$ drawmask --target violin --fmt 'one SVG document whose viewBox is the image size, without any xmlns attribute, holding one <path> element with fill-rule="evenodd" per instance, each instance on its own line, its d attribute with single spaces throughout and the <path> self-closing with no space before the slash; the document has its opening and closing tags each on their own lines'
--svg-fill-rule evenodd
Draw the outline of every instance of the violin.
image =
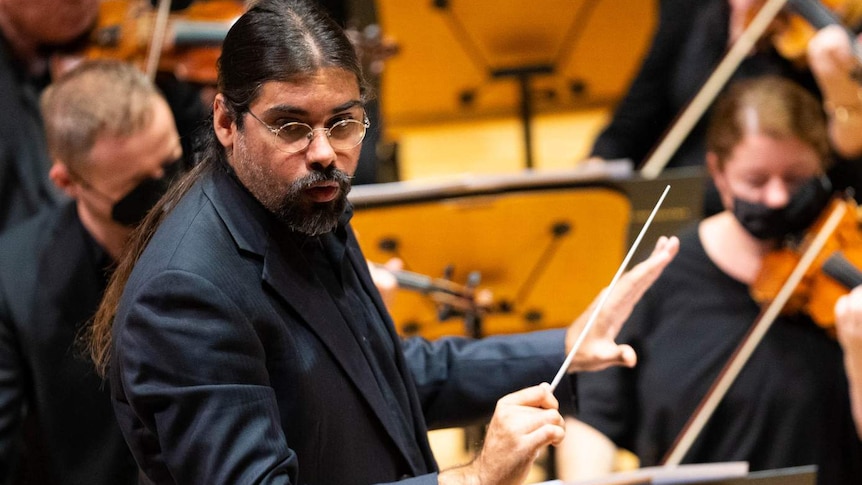
<svg viewBox="0 0 862 485">
<path fill-rule="evenodd" d="M 799 64 L 804 64 L 808 43 L 819 30 L 830 25 L 841 25 L 847 33 L 850 42 L 854 49 L 854 54 L 861 60 L 860 49 L 856 40 L 856 29 L 862 25 L 862 0 L 788 0 L 788 14 L 782 17 L 781 27 L 772 36 L 771 41 L 780 55 Z"/>
<path fill-rule="evenodd" d="M 789 296 L 782 310 L 782 314 L 806 313 L 820 326 L 831 330 L 835 323 L 834 307 L 838 299 L 853 287 L 862 283 L 862 272 L 858 269 L 862 264 L 862 222 L 858 206 L 852 198 L 843 195 L 833 197 L 819 217 L 798 240 L 792 240 L 764 256 L 760 272 L 750 290 L 753 298 L 759 303 L 763 304 L 774 300 L 784 284 L 801 261 L 802 255 L 813 246 L 818 235 L 823 239 L 822 248 L 816 250 L 812 260 Z"/>
<path fill-rule="evenodd" d="M 148 0 L 102 0 L 97 24 L 91 34 L 89 44 L 80 55 L 84 58 L 97 59 L 118 59 L 134 63 L 153 77 L 153 70 L 173 73 L 179 80 L 203 84 L 215 84 L 217 77 L 216 62 L 220 54 L 222 43 L 231 25 L 244 11 L 245 5 L 239 0 L 199 0 L 192 3 L 186 8 L 177 12 L 165 11 L 168 18 L 161 22 L 159 15 Z M 153 40 L 162 40 L 153 45 Z"/>
</svg>

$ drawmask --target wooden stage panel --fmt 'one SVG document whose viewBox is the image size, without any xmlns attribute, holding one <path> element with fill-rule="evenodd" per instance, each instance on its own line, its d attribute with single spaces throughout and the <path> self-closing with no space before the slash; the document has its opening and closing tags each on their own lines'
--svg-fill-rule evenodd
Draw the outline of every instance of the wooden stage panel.
<svg viewBox="0 0 862 485">
<path fill-rule="evenodd" d="M 366 257 L 375 262 L 383 262 L 396 255 L 404 260 L 408 270 L 436 277 L 442 276 L 447 266 L 453 267 L 452 281 L 464 285 L 470 272 L 478 272 L 482 277 L 478 289 L 490 289 L 493 295 L 492 311 L 481 319 L 482 335 L 489 335 L 565 326 L 584 310 L 602 288 L 608 285 L 627 251 L 626 243 L 631 211 L 629 199 L 620 189 L 605 185 L 579 183 L 569 186 L 552 185 L 488 190 L 470 190 L 433 197 L 379 200 L 371 202 L 361 196 L 351 197 L 356 207 L 353 223 Z M 391 308 L 398 330 L 404 334 L 417 333 L 429 338 L 466 334 L 463 320 L 456 318 L 441 322 L 437 317 L 436 306 L 428 297 L 413 291 L 400 290 Z M 655 238 L 646 237 L 642 244 L 651 246 Z"/>
</svg>

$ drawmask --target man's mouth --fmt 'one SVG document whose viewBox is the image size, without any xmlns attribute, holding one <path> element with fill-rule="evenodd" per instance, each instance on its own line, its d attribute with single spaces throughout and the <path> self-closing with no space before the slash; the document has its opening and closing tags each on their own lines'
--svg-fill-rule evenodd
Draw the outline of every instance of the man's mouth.
<svg viewBox="0 0 862 485">
<path fill-rule="evenodd" d="M 316 203 L 323 203 L 332 201 L 337 197 L 340 189 L 336 182 L 323 182 L 303 190 L 303 193 L 312 201 Z"/>
</svg>

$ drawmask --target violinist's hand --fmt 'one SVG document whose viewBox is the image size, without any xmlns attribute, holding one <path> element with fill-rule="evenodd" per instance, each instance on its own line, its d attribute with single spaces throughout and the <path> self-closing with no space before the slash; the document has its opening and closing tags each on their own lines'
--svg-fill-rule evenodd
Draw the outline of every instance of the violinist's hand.
<svg viewBox="0 0 862 485">
<path fill-rule="evenodd" d="M 834 149 L 845 158 L 856 158 L 862 154 L 862 90 L 856 77 L 860 71 L 860 61 L 854 56 L 850 38 L 842 26 L 832 25 L 819 30 L 809 42 L 807 48 L 807 62 L 822 93 L 825 110 L 829 118 L 829 136 Z M 857 40 L 862 40 L 862 35 Z"/>
<path fill-rule="evenodd" d="M 845 371 L 847 375 L 850 390 L 853 416 L 858 434 L 862 440 L 862 286 L 858 286 L 849 293 L 838 300 L 835 307 L 836 321 L 836 336 L 844 351 Z"/>
<path fill-rule="evenodd" d="M 395 275 L 392 273 L 403 269 L 403 261 L 398 258 L 392 258 L 382 265 L 377 264 L 370 261 L 367 261 L 373 282 L 380 293 L 385 305 L 390 306 L 394 300 L 398 288 L 398 284 Z"/>
<path fill-rule="evenodd" d="M 853 52 L 849 36 L 842 26 L 836 25 L 830 25 L 820 30 L 812 37 L 807 46 L 807 59 L 810 69 L 818 79 L 823 78 L 842 77 L 847 79 L 852 71 L 858 64 Z"/>
<path fill-rule="evenodd" d="M 520 485 L 524 483 L 534 462 L 540 453 L 546 446 L 560 444 L 565 434 L 565 423 L 558 410 L 559 406 L 549 384 L 544 383 L 537 386 L 526 388 L 503 397 L 498 402 L 487 431 L 482 449 L 474 461 L 469 464 L 444 471 L 439 476 L 440 485 L 469 484 L 494 485 Z"/>
<path fill-rule="evenodd" d="M 862 286 L 858 286 L 852 290 L 849 294 L 843 296 L 837 301 L 835 309 L 836 319 L 836 333 L 839 341 L 846 352 L 857 352 L 862 354 Z"/>
<path fill-rule="evenodd" d="M 623 365 L 632 368 L 636 363 L 636 354 L 629 345 L 616 345 L 615 339 L 623 324 L 628 318 L 637 302 L 675 256 L 679 248 L 679 240 L 675 237 L 668 238 L 663 236 L 658 240 L 651 256 L 620 277 L 612 293 L 608 298 L 569 367 L 568 372 L 600 370 L 615 365 Z M 566 351 L 570 351 L 603 295 L 599 295 L 585 312 L 568 328 L 566 336 Z"/>
</svg>

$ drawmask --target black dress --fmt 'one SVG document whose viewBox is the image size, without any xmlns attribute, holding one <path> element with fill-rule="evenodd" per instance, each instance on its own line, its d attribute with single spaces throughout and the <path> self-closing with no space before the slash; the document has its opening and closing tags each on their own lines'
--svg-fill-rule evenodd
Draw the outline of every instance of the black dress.
<svg viewBox="0 0 862 485">
<path fill-rule="evenodd" d="M 618 446 L 634 451 L 645 467 L 659 463 L 761 310 L 749 295 L 747 286 L 723 273 L 707 256 L 693 226 L 682 234 L 680 252 L 638 305 L 617 340 L 632 344 L 639 356 L 635 369 L 616 368 L 596 373 L 582 373 L 578 379 L 579 419 L 608 435 Z M 819 485 L 844 485 L 857 482 L 862 475 L 862 444 L 857 436 L 852 416 L 842 350 L 837 341 L 805 316 L 777 318 L 686 455 L 683 463 L 698 463 L 747 460 L 752 471 L 817 464 Z"/>
</svg>

